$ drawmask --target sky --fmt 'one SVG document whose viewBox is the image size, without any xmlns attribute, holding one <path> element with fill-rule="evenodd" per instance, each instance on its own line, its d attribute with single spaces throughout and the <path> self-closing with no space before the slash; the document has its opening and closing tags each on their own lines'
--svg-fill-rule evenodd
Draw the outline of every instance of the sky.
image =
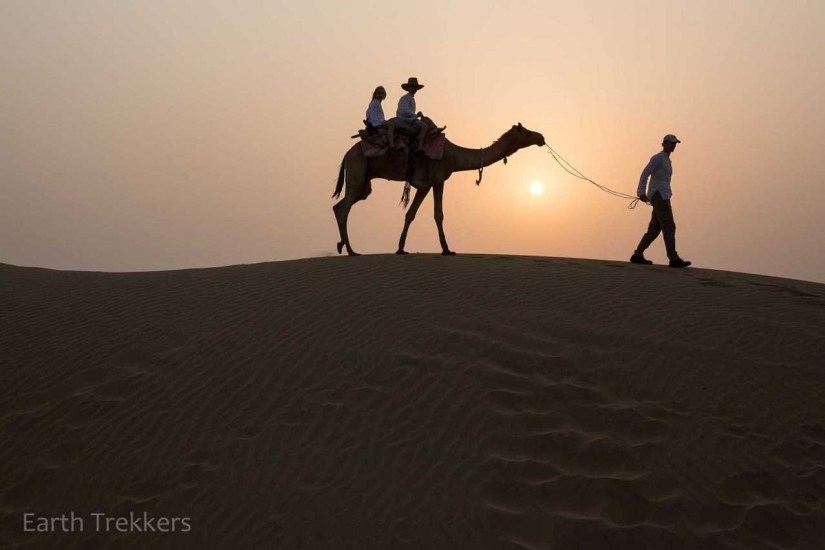
<svg viewBox="0 0 825 550">
<path fill-rule="evenodd" d="M 242 264 L 333 255 L 338 237 L 331 199 L 339 167 L 378 84 L 388 89 L 383 111 L 391 117 L 409 76 L 426 85 L 416 96 L 418 108 L 443 127 L 449 140 L 467 148 L 487 147 L 515 123 L 541 133 L 552 147 L 586 176 L 614 190 L 634 195 L 641 171 L 669 132 L 683 141 L 673 154 L 673 203 L 679 253 L 698 267 L 825 282 L 825 167 L 818 161 L 825 136 L 825 2 L 801 0 L 543 1 L 421 0 L 414 3 L 316 0 L 285 3 L 262 0 L 220 1 L 0 0 L 0 263 L 86 271 L 147 271 Z M 455 173 L 445 184 L 444 227 L 451 248 L 457 252 L 627 260 L 647 227 L 651 207 L 611 196 L 563 171 L 544 148 L 531 147 L 485 169 L 481 186 L 475 186 L 476 172 Z M 372 196 L 352 209 L 348 230 L 354 250 L 368 254 L 395 252 L 403 224 L 402 183 L 374 179 Z M 440 252 L 430 196 L 410 229 L 407 251 Z M 659 264 L 667 261 L 660 237 L 645 255 Z M 529 193 L 533 182 L 544 184 L 542 195 Z"/>
</svg>

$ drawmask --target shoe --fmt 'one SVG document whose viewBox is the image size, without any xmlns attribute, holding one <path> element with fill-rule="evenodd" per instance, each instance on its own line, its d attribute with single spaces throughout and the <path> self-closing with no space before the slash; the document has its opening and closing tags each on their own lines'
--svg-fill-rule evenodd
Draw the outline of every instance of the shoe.
<svg viewBox="0 0 825 550">
<path fill-rule="evenodd" d="M 669 267 L 678 268 L 683 268 L 687 267 L 691 265 L 691 261 L 686 261 L 680 258 L 676 258 L 678 259 L 672 259 L 669 263 Z"/>
<path fill-rule="evenodd" d="M 629 261 L 632 263 L 637 264 L 652 265 L 653 263 L 652 261 L 645 259 L 643 255 L 637 254 L 634 253 L 631 257 Z"/>
</svg>

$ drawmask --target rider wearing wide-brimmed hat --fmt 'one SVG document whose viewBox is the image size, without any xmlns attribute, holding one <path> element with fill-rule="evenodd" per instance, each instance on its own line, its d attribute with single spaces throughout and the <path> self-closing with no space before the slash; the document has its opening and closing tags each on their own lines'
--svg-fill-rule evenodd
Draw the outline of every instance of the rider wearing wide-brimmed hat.
<svg viewBox="0 0 825 550">
<path fill-rule="evenodd" d="M 422 150 L 427 128 L 426 124 L 422 121 L 423 115 L 421 112 L 416 110 L 416 105 L 414 97 L 417 91 L 425 86 L 419 84 L 416 77 L 410 77 L 406 83 L 400 85 L 407 93 L 400 98 L 397 109 L 396 116 L 389 121 L 388 128 L 388 141 L 391 148 L 394 147 L 393 135 L 394 129 L 399 127 L 404 129 L 413 134 L 418 133 L 418 138 L 417 149 Z"/>
</svg>

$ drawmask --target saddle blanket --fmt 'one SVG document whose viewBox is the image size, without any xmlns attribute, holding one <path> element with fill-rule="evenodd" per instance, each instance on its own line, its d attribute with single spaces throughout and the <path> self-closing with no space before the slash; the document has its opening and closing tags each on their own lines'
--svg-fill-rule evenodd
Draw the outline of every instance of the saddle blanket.
<svg viewBox="0 0 825 550">
<path fill-rule="evenodd" d="M 445 137 L 444 133 L 438 133 L 433 137 L 426 141 L 423 146 L 423 151 L 426 157 L 433 160 L 442 160 L 444 151 Z M 360 141 L 362 151 L 366 158 L 372 158 L 384 155 L 388 152 L 388 147 L 385 140 L 380 140 L 384 143 L 376 143 L 366 140 L 362 137 Z M 396 139 L 397 144 L 402 142 L 406 144 L 407 150 L 409 150 L 409 137 L 405 136 L 398 136 Z"/>
</svg>

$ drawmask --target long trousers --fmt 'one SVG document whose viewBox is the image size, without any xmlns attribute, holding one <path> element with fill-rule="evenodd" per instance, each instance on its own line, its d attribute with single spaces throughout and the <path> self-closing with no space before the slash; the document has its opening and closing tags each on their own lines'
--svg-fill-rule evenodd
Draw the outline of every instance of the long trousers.
<svg viewBox="0 0 825 550">
<path fill-rule="evenodd" d="M 657 237 L 662 232 L 668 258 L 672 260 L 679 258 L 676 248 L 675 239 L 676 228 L 670 199 L 663 199 L 657 190 L 651 198 L 653 209 L 647 231 L 643 236 L 636 250 L 636 254 L 643 255 L 644 252 Z"/>
</svg>

